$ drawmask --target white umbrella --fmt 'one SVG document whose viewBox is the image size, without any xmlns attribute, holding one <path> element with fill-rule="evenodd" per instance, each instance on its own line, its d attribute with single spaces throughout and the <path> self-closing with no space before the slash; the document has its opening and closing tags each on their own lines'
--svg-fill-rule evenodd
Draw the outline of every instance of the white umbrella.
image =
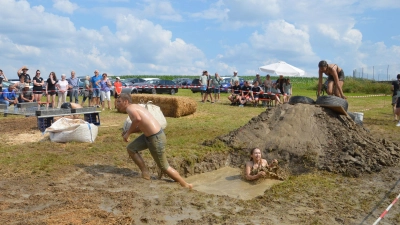
<svg viewBox="0 0 400 225">
<path fill-rule="evenodd" d="M 298 68 L 286 63 L 287 62 L 279 61 L 281 62 L 270 64 L 265 66 L 259 67 L 259 70 L 263 72 L 269 73 L 277 75 L 292 76 L 302 76 L 306 73 L 304 71 Z"/>
</svg>

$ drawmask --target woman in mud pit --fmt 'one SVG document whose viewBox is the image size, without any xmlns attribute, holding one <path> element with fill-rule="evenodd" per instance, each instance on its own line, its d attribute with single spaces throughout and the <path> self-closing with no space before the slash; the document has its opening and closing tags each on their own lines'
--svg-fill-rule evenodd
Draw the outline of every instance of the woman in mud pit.
<svg viewBox="0 0 400 225">
<path fill-rule="evenodd" d="M 278 164 L 278 161 L 275 159 L 273 160 L 271 165 L 268 165 L 267 161 L 264 159 L 262 159 L 261 149 L 255 148 L 251 150 L 250 155 L 251 156 L 250 161 L 246 162 L 245 173 L 245 179 L 248 180 L 256 180 L 267 176 L 267 172 L 269 168 Z"/>
</svg>

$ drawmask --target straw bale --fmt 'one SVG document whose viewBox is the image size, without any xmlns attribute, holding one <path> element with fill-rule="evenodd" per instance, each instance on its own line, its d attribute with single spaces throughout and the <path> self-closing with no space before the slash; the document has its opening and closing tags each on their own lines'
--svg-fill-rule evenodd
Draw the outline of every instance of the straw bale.
<svg viewBox="0 0 400 225">
<path fill-rule="evenodd" d="M 155 105 L 159 106 L 165 117 L 175 117 L 175 118 L 192 114 L 196 112 L 197 106 L 197 102 L 192 99 L 187 97 L 177 96 L 160 95 L 148 94 L 132 94 L 131 96 L 134 104 L 145 103 L 151 100 Z"/>
</svg>

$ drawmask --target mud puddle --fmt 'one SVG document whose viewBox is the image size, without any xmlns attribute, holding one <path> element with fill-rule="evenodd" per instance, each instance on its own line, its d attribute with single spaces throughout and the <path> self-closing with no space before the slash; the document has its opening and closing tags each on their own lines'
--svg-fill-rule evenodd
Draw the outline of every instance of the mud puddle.
<svg viewBox="0 0 400 225">
<path fill-rule="evenodd" d="M 223 168 L 209 172 L 193 176 L 186 178 L 186 181 L 193 184 L 195 190 L 209 194 L 218 195 L 226 195 L 230 197 L 239 199 L 248 200 L 264 194 L 265 191 L 270 188 L 275 184 L 283 182 L 278 180 L 268 179 L 254 183 L 247 182 L 241 179 L 240 169 L 236 168 L 228 167 L 223 167 Z"/>
</svg>

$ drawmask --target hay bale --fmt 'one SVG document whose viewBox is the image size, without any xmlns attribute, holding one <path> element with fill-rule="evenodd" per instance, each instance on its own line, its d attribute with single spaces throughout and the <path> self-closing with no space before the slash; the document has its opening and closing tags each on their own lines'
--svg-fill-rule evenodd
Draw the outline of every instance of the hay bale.
<svg viewBox="0 0 400 225">
<path fill-rule="evenodd" d="M 133 94 L 131 95 L 133 103 L 137 104 L 142 102 L 145 103 L 151 101 L 156 105 L 160 107 L 162 112 L 163 112 L 164 116 L 169 117 L 179 117 L 188 115 L 192 114 L 196 112 L 197 106 L 197 102 L 192 99 L 187 97 L 175 96 L 158 95 L 148 94 Z"/>
</svg>

